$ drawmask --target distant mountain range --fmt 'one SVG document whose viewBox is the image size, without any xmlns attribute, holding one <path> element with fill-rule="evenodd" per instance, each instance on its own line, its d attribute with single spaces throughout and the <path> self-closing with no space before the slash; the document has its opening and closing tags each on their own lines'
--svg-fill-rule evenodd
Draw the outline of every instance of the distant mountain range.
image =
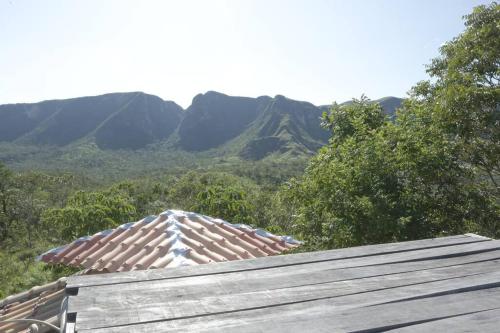
<svg viewBox="0 0 500 333">
<path fill-rule="evenodd" d="M 82 144 L 95 144 L 100 150 L 137 150 L 155 143 L 167 143 L 172 149 L 194 153 L 218 149 L 227 154 L 237 155 L 245 159 L 258 160 L 274 153 L 298 155 L 312 153 L 327 142 L 330 133 L 320 127 L 320 118 L 323 111 L 327 110 L 329 106 L 316 106 L 311 103 L 293 100 L 280 95 L 274 97 L 264 96 L 256 98 L 230 96 L 212 91 L 194 97 L 191 105 L 185 110 L 172 101 L 165 101 L 158 97 L 140 92 L 122 93 L 114 93 L 97 96 L 45 101 L 31 104 L 12 104 L 0 105 L 0 141 L 25 145 L 67 147 L 76 147 Z M 394 97 L 386 97 L 373 102 L 379 102 L 389 115 L 393 115 L 396 108 L 400 106 L 402 99 Z"/>
</svg>

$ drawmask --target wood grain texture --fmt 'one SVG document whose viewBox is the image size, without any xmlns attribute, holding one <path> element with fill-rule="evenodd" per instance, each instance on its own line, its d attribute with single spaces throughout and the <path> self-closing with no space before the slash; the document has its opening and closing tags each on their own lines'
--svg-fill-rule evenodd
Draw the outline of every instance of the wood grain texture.
<svg viewBox="0 0 500 333">
<path fill-rule="evenodd" d="M 148 332 L 157 331 L 180 332 L 192 331 L 209 332 L 305 332 L 381 332 L 389 330 L 397 332 L 456 331 L 471 332 L 492 330 L 500 310 L 500 242 L 472 235 L 463 235 L 438 239 L 369 246 L 312 253 L 297 254 L 220 264 L 212 264 L 195 267 L 202 272 L 181 268 L 156 271 L 115 274 L 71 278 L 67 283 L 78 290 L 78 295 L 69 297 L 67 312 L 76 317 L 75 332 Z"/>
<path fill-rule="evenodd" d="M 372 256 L 397 252 L 404 252 L 422 249 L 428 249 L 453 245 L 490 241 L 490 239 L 471 234 L 404 242 L 355 247 L 343 249 L 324 251 L 320 251 L 312 253 L 302 253 L 291 256 L 290 255 L 251 259 L 240 261 L 233 261 L 208 265 L 204 265 L 193 267 L 180 267 L 176 269 L 150 270 L 107 274 L 105 279 L 98 275 L 86 276 L 75 276 L 70 278 L 67 283 L 68 288 L 76 288 L 88 286 L 105 285 L 119 283 L 132 283 L 138 281 L 146 281 L 160 279 L 167 279 L 201 275 L 214 274 L 244 270 L 257 269 L 271 267 L 279 267 L 304 263 L 332 260 L 347 259 L 366 256 Z"/>
</svg>

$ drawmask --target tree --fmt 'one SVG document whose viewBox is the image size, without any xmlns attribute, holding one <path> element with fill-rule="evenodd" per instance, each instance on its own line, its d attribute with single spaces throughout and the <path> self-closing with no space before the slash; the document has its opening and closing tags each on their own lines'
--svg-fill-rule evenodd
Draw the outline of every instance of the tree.
<svg viewBox="0 0 500 333">
<path fill-rule="evenodd" d="M 476 7 L 471 14 L 464 16 L 466 29 L 463 33 L 441 47 L 440 51 L 441 55 L 432 61 L 427 70 L 433 81 L 421 81 L 411 92 L 411 102 L 414 108 L 423 109 L 433 128 L 453 147 L 453 153 L 455 157 L 467 171 L 462 185 L 473 188 L 481 196 L 475 195 L 469 199 L 483 201 L 483 216 L 472 222 L 475 231 L 494 237 L 500 235 L 500 220 L 498 213 L 500 202 L 500 39 L 500 5 L 495 1 L 490 4 Z"/>
<path fill-rule="evenodd" d="M 500 193 L 499 181 L 500 175 L 500 25 L 500 5 L 494 2 L 487 6 L 483 5 L 475 8 L 471 14 L 465 16 L 466 30 L 457 37 L 442 46 L 440 50 L 441 55 L 432 61 L 427 70 L 433 81 L 425 81 L 418 84 L 413 90 L 413 97 L 428 109 L 432 111 L 433 122 L 456 143 L 462 160 L 480 171 L 482 176 L 486 176 L 486 181 L 498 200 Z"/>
<path fill-rule="evenodd" d="M 11 188 L 13 180 L 13 174 L 4 164 L 0 163 L 0 239 L 7 238 L 10 225 L 12 220 L 8 211 L 9 206 L 8 202 L 11 194 Z"/>
<path fill-rule="evenodd" d="M 297 181 L 292 181 L 285 190 L 289 204 L 295 208 L 297 231 L 305 238 L 321 247 L 327 248 L 388 241 L 400 238 L 404 224 L 404 210 L 399 199 L 401 188 L 398 178 L 396 159 L 393 153 L 394 144 L 390 124 L 379 105 L 371 103 L 367 98 L 363 97 L 351 104 L 343 106 L 334 105 L 330 113 L 323 116 L 324 125 L 332 130 L 332 136 L 328 145 L 322 148 L 316 157 L 312 160 L 303 177 Z"/>
<path fill-rule="evenodd" d="M 211 185 L 206 188 L 197 195 L 197 203 L 194 207 L 195 211 L 208 215 L 224 219 L 234 223 L 254 224 L 254 208 L 247 199 L 246 193 L 241 189 L 231 186 L 227 186 Z"/>
<path fill-rule="evenodd" d="M 54 208 L 46 210 L 43 215 L 43 222 L 47 229 L 53 230 L 55 234 L 60 234 L 63 240 L 70 241 L 82 236 L 90 235 L 103 230 L 109 229 L 130 221 L 136 217 L 135 208 L 131 203 L 131 198 L 125 193 L 119 190 L 113 188 L 103 192 L 92 192 L 78 191 L 69 199 L 67 205 L 63 208 Z"/>
<path fill-rule="evenodd" d="M 373 104 L 363 97 L 347 105 L 334 105 L 329 114 L 323 115 L 323 125 L 333 133 L 330 141 L 312 160 L 303 177 L 293 181 L 282 191 L 289 199 L 286 205 L 292 211 L 297 232 L 319 247 L 337 247 L 429 237 L 472 231 L 495 237 L 500 235 L 500 209 L 498 192 L 500 109 L 499 105 L 500 23 L 499 5 L 495 3 L 488 6 L 480 6 L 467 16 L 465 32 L 441 48 L 441 56 L 433 60 L 427 71 L 434 80 L 418 83 L 393 122 L 384 117 L 379 106 Z"/>
</svg>

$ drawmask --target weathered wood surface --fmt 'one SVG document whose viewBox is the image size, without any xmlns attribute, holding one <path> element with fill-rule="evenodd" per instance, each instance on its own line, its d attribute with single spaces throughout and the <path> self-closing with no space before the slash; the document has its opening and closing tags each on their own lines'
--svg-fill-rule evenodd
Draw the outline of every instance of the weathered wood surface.
<svg viewBox="0 0 500 333">
<path fill-rule="evenodd" d="M 78 295 L 69 297 L 67 312 L 76 317 L 76 332 L 150 332 L 157 331 L 180 332 L 193 331 L 262 332 L 266 331 L 281 332 L 380 332 L 390 330 L 397 332 L 430 331 L 479 332 L 490 331 L 500 325 L 495 321 L 500 311 L 500 242 L 470 235 L 463 235 L 438 239 L 380 245 L 274 257 L 194 267 L 70 278 L 67 284 L 72 288 L 78 288 Z"/>
<path fill-rule="evenodd" d="M 278 267 L 304 263 L 353 258 L 398 252 L 412 251 L 418 249 L 422 249 L 469 243 L 482 242 L 490 240 L 483 237 L 470 234 L 414 241 L 355 247 L 344 249 L 297 254 L 293 256 L 278 256 L 265 258 L 250 259 L 242 261 L 233 261 L 222 263 L 215 265 L 206 265 L 190 267 L 180 267 L 173 270 L 149 270 L 107 274 L 105 279 L 98 275 L 88 276 L 76 276 L 71 278 L 68 282 L 68 288 L 88 286 L 114 284 L 115 283 L 132 283 L 138 281 L 146 281 L 158 279 L 163 279 L 178 278 L 188 276 L 214 274 L 244 270 L 257 269 L 269 267 Z"/>
</svg>

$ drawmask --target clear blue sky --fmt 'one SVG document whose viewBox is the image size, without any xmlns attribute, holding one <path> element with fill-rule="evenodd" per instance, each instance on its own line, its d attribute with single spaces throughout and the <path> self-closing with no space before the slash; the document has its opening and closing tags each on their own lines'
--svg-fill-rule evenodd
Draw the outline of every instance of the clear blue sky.
<svg viewBox="0 0 500 333">
<path fill-rule="evenodd" d="M 354 0 L 333 1 L 298 0 L 158 1 L 56 0 L 38 1 L 0 0 L 0 104 L 82 96 L 121 91 L 145 91 L 187 107 L 196 93 L 214 90 L 232 95 L 253 96 L 282 94 L 291 98 L 310 101 L 316 104 L 329 104 L 333 101 L 344 101 L 364 94 L 373 99 L 390 95 L 403 97 L 413 84 L 426 77 L 424 64 L 437 55 L 439 46 L 463 31 L 462 17 L 475 6 L 490 1 L 456 0 Z"/>
</svg>

